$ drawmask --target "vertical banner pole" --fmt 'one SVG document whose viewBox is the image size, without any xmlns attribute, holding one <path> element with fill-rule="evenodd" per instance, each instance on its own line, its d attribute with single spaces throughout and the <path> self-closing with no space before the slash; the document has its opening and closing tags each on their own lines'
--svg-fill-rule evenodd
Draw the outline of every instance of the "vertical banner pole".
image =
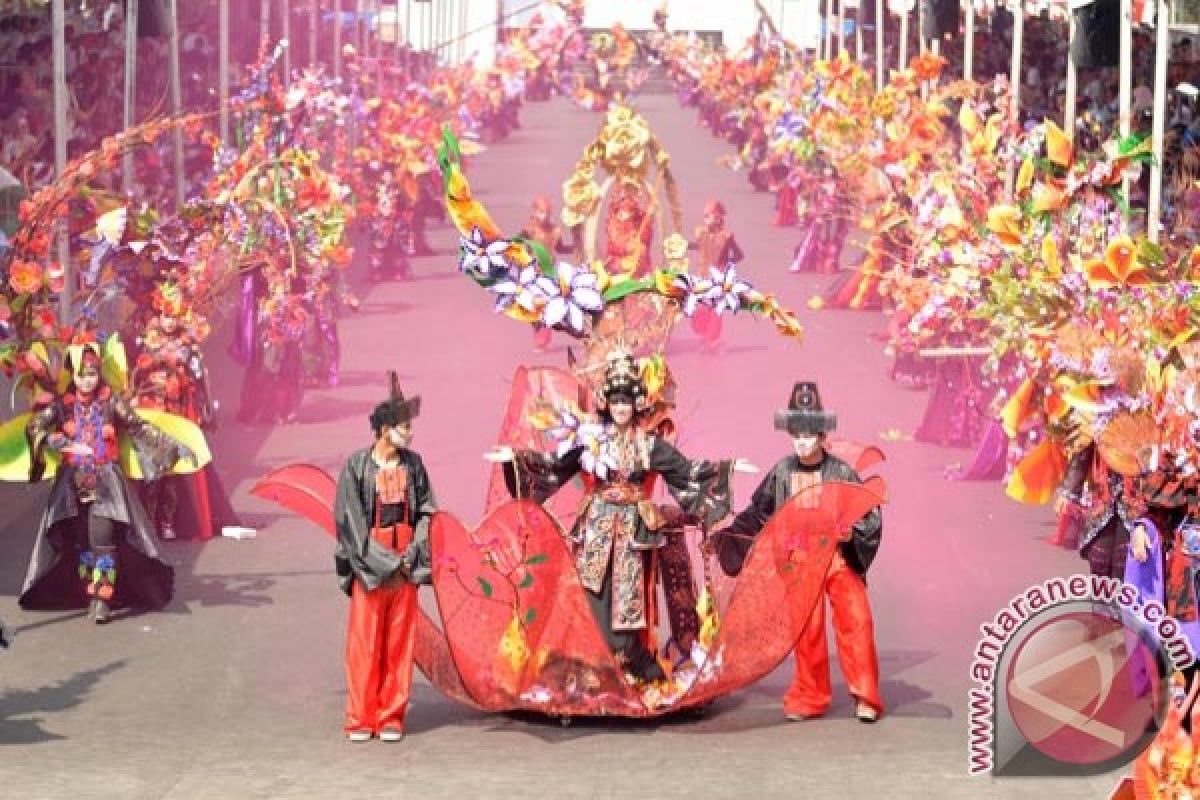
<svg viewBox="0 0 1200 800">
<path fill-rule="evenodd" d="M 1147 230 L 1150 241 L 1157 244 L 1161 231 L 1164 140 L 1166 120 L 1167 75 L 1170 44 L 1170 8 L 1167 0 L 1158 0 L 1155 13 L 1156 38 L 1152 137 L 1154 161 L 1151 168 Z"/>
<path fill-rule="evenodd" d="M 66 79 L 65 32 L 65 13 L 64 0 L 54 0 L 52 4 L 52 43 L 55 179 L 61 178 L 67 166 L 67 107 L 68 103 Z M 71 323 L 72 305 L 72 296 L 75 290 L 74 277 L 70 262 L 69 231 L 69 212 L 66 217 L 58 222 L 56 233 L 58 260 L 64 271 L 64 288 L 60 297 L 60 323 L 67 324 Z"/>
<path fill-rule="evenodd" d="M 138 0 L 125 0 L 125 57 L 123 126 L 127 130 L 133 127 L 136 123 L 137 28 L 138 12 Z M 132 151 L 128 151 L 123 154 L 122 163 L 122 191 L 128 197 L 132 195 L 134 176 L 134 155 Z"/>
</svg>

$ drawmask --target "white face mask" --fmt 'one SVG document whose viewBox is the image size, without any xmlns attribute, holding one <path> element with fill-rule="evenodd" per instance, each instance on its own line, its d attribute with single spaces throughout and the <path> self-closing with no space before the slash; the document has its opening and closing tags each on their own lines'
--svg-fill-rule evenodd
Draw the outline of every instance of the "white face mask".
<svg viewBox="0 0 1200 800">
<path fill-rule="evenodd" d="M 821 441 L 819 435 L 811 434 L 802 434 L 793 437 L 793 444 L 794 450 L 797 456 L 803 458 L 811 457 L 818 451 Z"/>
<path fill-rule="evenodd" d="M 89 394 L 97 389 L 100 379 L 99 373 L 94 368 L 87 368 L 76 376 L 75 381 L 76 387 L 85 394 Z"/>
<path fill-rule="evenodd" d="M 388 433 L 389 442 L 396 448 L 405 448 L 411 439 L 411 430 L 406 428 L 394 427 Z"/>
</svg>

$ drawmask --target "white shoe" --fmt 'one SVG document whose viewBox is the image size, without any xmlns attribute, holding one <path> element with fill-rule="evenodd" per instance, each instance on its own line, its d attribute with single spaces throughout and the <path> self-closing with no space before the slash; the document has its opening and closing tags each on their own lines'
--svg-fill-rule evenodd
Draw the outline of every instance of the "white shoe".
<svg viewBox="0 0 1200 800">
<path fill-rule="evenodd" d="M 372 731 L 366 730 L 356 730 L 348 733 L 346 737 L 348 742 L 357 743 L 369 742 L 373 737 Z"/>
<path fill-rule="evenodd" d="M 879 719 L 879 715 L 878 711 L 865 702 L 858 702 L 856 706 L 855 713 L 856 718 L 861 722 L 869 724 L 874 723 Z"/>
<path fill-rule="evenodd" d="M 394 743 L 399 742 L 404 738 L 404 734 L 403 730 L 389 728 L 380 732 L 379 737 L 380 741 L 383 742 Z"/>
</svg>

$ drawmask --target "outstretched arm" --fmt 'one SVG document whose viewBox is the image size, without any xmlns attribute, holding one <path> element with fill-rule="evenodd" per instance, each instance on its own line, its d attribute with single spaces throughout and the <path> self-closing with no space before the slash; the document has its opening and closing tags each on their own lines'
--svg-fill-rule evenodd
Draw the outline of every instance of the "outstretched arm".
<svg viewBox="0 0 1200 800">
<path fill-rule="evenodd" d="M 582 447 L 570 450 L 561 458 L 531 450 L 513 450 L 503 447 L 496 452 L 504 458 L 492 459 L 502 461 L 506 486 L 511 496 L 516 498 L 527 497 L 539 503 L 544 502 L 573 478 L 579 472 Z"/>
<path fill-rule="evenodd" d="M 660 437 L 655 437 L 649 452 L 649 469 L 662 476 L 672 495 L 686 513 L 702 518 L 706 526 L 714 525 L 727 515 L 731 509 L 731 476 L 735 462 L 730 460 L 723 461 L 689 460 L 672 445 Z"/>
</svg>

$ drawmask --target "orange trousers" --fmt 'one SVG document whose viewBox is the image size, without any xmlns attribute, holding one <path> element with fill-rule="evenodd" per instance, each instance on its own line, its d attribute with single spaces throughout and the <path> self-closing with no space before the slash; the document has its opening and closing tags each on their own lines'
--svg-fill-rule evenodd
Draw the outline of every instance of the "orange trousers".
<svg viewBox="0 0 1200 800">
<path fill-rule="evenodd" d="M 832 608 L 834 635 L 838 658 L 849 693 L 857 700 L 867 703 L 882 716 L 883 706 L 879 688 L 879 668 L 874 636 L 873 621 L 864 579 L 846 564 L 839 551 L 835 553 L 825 580 L 824 592 Z M 825 615 L 826 602 L 823 596 L 818 603 L 794 650 L 796 664 L 794 680 L 784 697 L 785 713 L 812 716 L 823 714 L 831 705 L 832 695 Z"/>
<path fill-rule="evenodd" d="M 384 729 L 402 730 L 412 685 L 417 607 L 417 585 L 399 581 L 368 592 L 355 580 L 352 591 L 345 659 L 348 688 L 345 731 L 367 730 L 377 733 Z"/>
</svg>

